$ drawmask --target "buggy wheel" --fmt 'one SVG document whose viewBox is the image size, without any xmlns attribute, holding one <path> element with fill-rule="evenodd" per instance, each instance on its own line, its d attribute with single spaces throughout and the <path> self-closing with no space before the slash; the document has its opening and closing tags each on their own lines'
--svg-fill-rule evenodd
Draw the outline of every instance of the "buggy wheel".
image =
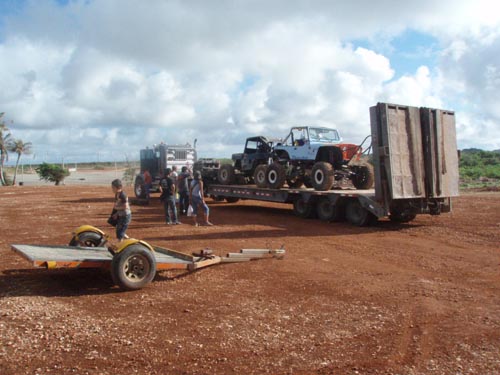
<svg viewBox="0 0 500 375">
<path fill-rule="evenodd" d="M 220 168 L 218 172 L 218 180 L 220 184 L 226 185 L 230 185 L 234 183 L 235 181 L 235 174 L 234 167 L 229 164 L 225 164 L 220 167 Z"/>
<path fill-rule="evenodd" d="M 155 256 L 151 250 L 139 244 L 135 244 L 128 247 L 113 257 L 111 265 L 111 272 L 113 280 L 120 288 L 127 290 L 136 290 L 142 288 L 152 281 L 156 273 L 156 260 Z"/>
<path fill-rule="evenodd" d="M 287 179 L 287 183 L 289 187 L 289 188 L 296 189 L 300 188 L 302 187 L 304 183 L 302 178 L 301 177 L 297 177 L 293 179 Z"/>
<path fill-rule="evenodd" d="M 99 233 L 88 231 L 84 231 L 72 238 L 70 242 L 69 241 L 69 246 L 88 247 L 100 247 L 103 243 L 103 236 Z"/>
<path fill-rule="evenodd" d="M 315 190 L 322 191 L 326 191 L 330 190 L 333 185 L 334 181 L 333 167 L 330 163 L 326 162 L 316 162 L 313 166 L 311 173 L 311 177 L 313 186 Z"/>
<path fill-rule="evenodd" d="M 267 169 L 267 165 L 265 164 L 261 164 L 256 167 L 256 168 L 253 175 L 254 180 L 257 187 L 262 188 L 266 188 L 267 186 L 266 173 Z"/>
<path fill-rule="evenodd" d="M 314 215 L 314 206 L 311 202 L 307 202 L 301 197 L 299 198 L 293 202 L 293 211 L 295 215 L 304 218 L 312 218 Z"/>
<path fill-rule="evenodd" d="M 354 174 L 351 178 L 353 184 L 356 189 L 363 189 L 363 190 L 372 188 L 374 181 L 374 169 L 372 165 L 368 163 L 364 164 L 358 165 L 353 165 L 351 168 Z"/>
<path fill-rule="evenodd" d="M 284 167 L 278 163 L 274 163 L 267 167 L 266 174 L 266 179 L 269 187 L 273 189 L 279 189 L 283 187 L 285 183 L 286 179 L 286 175 Z"/>
<path fill-rule="evenodd" d="M 352 199 L 347 203 L 346 208 L 346 217 L 348 221 L 352 224 L 356 226 L 367 226 L 377 221 L 377 217 L 363 207 L 358 200 Z"/>
</svg>

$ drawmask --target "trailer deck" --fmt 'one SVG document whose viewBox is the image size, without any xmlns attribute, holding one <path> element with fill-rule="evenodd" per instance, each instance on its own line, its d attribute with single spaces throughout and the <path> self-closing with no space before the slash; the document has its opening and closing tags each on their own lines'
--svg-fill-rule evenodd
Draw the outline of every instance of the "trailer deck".
<svg viewBox="0 0 500 375">
<path fill-rule="evenodd" d="M 105 247 L 88 247 L 68 246 L 46 245 L 33 245 L 13 244 L 11 246 L 12 250 L 24 258 L 31 262 L 33 266 L 50 269 L 59 268 L 99 268 L 110 269 L 114 255 Z M 284 255 L 285 249 L 269 250 L 271 249 L 242 249 L 237 253 L 228 253 L 225 257 L 211 255 L 207 256 L 195 256 L 186 254 L 162 247 L 154 246 L 154 255 L 156 262 L 156 271 L 172 269 L 186 269 L 190 271 L 220 263 L 226 263 L 241 262 L 268 257 L 280 257 Z"/>
</svg>

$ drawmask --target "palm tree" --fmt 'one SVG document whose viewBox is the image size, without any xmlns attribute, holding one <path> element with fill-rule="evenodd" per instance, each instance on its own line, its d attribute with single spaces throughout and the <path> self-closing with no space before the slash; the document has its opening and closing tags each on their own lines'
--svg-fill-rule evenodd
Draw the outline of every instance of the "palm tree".
<svg viewBox="0 0 500 375">
<path fill-rule="evenodd" d="M 3 168 L 5 161 L 8 161 L 8 151 L 10 146 L 12 142 L 12 138 L 9 130 L 2 119 L 4 113 L 0 113 L 0 181 L 1 185 L 6 185 L 6 182 L 4 178 Z"/>
<path fill-rule="evenodd" d="M 13 179 L 13 185 L 15 185 L 18 169 L 19 162 L 22 154 L 30 154 L 31 152 L 32 143 L 28 142 L 24 143 L 21 139 L 17 139 L 17 140 L 12 141 L 10 147 L 9 146 L 9 151 L 17 154 L 17 158 L 16 162 L 15 171 Z"/>
</svg>

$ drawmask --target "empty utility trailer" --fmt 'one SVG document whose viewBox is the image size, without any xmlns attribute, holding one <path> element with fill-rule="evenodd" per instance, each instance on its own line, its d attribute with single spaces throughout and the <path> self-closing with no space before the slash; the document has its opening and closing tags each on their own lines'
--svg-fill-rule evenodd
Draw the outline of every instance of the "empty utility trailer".
<svg viewBox="0 0 500 375">
<path fill-rule="evenodd" d="M 302 217 L 310 217 L 317 216 L 320 220 L 337 221 L 347 220 L 355 225 L 364 226 L 373 223 L 379 218 L 388 217 L 395 222 L 409 222 L 419 214 L 437 215 L 451 211 L 453 197 L 458 196 L 458 156 L 456 140 L 455 114 L 451 111 L 420 107 L 415 107 L 385 103 L 380 103 L 370 108 L 371 133 L 372 139 L 372 162 L 375 173 L 374 189 L 369 190 L 341 189 L 326 191 L 316 191 L 312 189 L 292 189 L 288 188 L 276 189 L 259 188 L 249 185 L 212 185 L 208 187 L 208 194 L 219 199 L 225 198 L 230 202 L 242 199 L 287 203 L 293 204 L 294 213 Z"/>
</svg>

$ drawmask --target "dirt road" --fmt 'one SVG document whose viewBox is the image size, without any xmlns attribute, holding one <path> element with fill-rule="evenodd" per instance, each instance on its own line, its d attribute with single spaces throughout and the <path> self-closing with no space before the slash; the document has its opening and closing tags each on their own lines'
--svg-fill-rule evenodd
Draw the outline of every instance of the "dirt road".
<svg viewBox="0 0 500 375">
<path fill-rule="evenodd" d="M 294 217 L 289 206 L 248 201 L 235 204 L 209 202 L 215 227 L 165 226 L 158 200 L 149 206 L 133 206 L 133 220 L 128 234 L 155 244 L 189 252 L 210 246 L 218 255 L 245 247 L 260 248 L 286 246 L 287 254 L 284 260 L 266 260 L 216 266 L 188 275 L 163 272 L 145 289 L 134 292 L 122 292 L 112 286 L 109 275 L 100 271 L 70 270 L 36 270 L 9 249 L 11 243 L 66 244 L 74 228 L 87 222 L 113 233 L 105 221 L 112 205 L 111 192 L 107 187 L 50 186 L 32 187 L 0 188 L 0 374 L 357 374 L 500 374 L 500 193 L 482 193 L 465 195 L 455 200 L 453 213 L 436 217 L 420 216 L 411 224 L 396 225 L 384 220 L 374 227 L 358 228 L 342 223 L 326 223 Z"/>
</svg>

